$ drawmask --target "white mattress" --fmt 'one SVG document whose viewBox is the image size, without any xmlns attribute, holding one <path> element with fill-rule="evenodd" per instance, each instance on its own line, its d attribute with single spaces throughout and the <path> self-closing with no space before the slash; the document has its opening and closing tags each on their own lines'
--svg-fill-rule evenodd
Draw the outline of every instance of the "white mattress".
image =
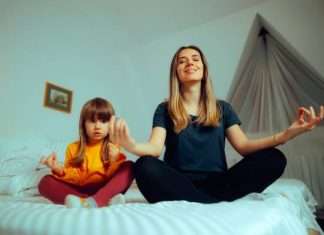
<svg viewBox="0 0 324 235">
<path fill-rule="evenodd" d="M 233 202 L 226 202 L 211 204 L 190 203 L 185 201 L 164 202 L 152 204 L 144 203 L 128 203 L 124 205 L 114 205 L 109 207 L 96 209 L 70 209 L 60 205 L 52 204 L 40 197 L 16 197 L 0 196 L 0 235 L 66 235 L 75 234 L 80 235 L 87 234 L 124 235 L 128 234 L 132 235 L 143 234 L 153 235 L 157 234 L 162 235 L 212 235 L 216 234 L 229 235 L 303 235 L 307 234 L 307 228 L 312 228 L 318 230 L 323 234 L 316 222 L 312 213 L 315 205 L 315 201 L 306 186 L 299 181 L 291 180 L 278 181 L 261 194 L 252 194 Z M 132 191 L 125 196 L 131 195 L 133 201 L 139 201 L 143 199 L 140 193 Z"/>
</svg>

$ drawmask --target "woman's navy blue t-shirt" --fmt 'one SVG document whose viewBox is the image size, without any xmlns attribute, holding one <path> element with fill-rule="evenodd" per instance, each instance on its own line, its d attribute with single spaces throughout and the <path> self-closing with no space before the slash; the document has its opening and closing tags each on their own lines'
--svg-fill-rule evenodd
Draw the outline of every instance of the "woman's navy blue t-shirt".
<svg viewBox="0 0 324 235">
<path fill-rule="evenodd" d="M 229 103 L 219 100 L 218 103 L 221 109 L 221 117 L 219 126 L 215 127 L 208 127 L 202 126 L 194 122 L 197 116 L 191 116 L 192 122 L 178 134 L 173 131 L 173 123 L 169 115 L 166 101 L 160 104 L 159 104 L 154 114 L 153 123 L 153 127 L 161 127 L 166 129 L 167 135 L 166 134 L 164 162 L 177 169 L 185 171 L 200 171 L 207 172 L 212 171 L 221 172 L 227 170 L 227 167 L 225 155 L 225 130 L 235 124 L 241 125 L 241 123 L 238 117 Z"/>
</svg>

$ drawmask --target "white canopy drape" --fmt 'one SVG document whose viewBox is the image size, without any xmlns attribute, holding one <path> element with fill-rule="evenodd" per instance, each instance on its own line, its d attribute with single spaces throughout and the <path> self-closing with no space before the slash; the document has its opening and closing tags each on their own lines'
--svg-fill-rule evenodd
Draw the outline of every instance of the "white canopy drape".
<svg viewBox="0 0 324 235">
<path fill-rule="evenodd" d="M 242 128 L 251 138 L 255 138 L 273 134 L 288 127 L 296 116 L 296 111 L 299 106 L 313 106 L 318 110 L 319 106 L 324 103 L 324 78 L 321 77 L 307 65 L 301 62 L 295 54 L 284 47 L 282 43 L 264 30 L 261 31 L 254 49 L 247 61 L 242 72 L 233 83 L 227 99 L 231 103 L 238 114 L 242 122 Z M 278 147 L 284 151 L 288 159 L 288 165 L 283 176 L 301 179 L 310 187 L 314 194 L 320 205 L 324 207 L 324 125 L 322 124 L 311 132 L 298 137 L 282 146 Z M 228 154 L 231 157 L 236 154 L 227 145 Z M 232 163 L 236 161 L 234 156 L 231 161 Z"/>
</svg>

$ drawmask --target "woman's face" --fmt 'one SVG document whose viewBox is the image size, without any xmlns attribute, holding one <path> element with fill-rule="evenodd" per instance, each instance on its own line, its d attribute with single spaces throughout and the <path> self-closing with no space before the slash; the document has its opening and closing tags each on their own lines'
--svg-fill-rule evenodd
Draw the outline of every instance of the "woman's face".
<svg viewBox="0 0 324 235">
<path fill-rule="evenodd" d="M 193 49 L 188 48 L 181 51 L 178 56 L 177 63 L 177 71 L 178 79 L 179 79 L 181 83 L 192 82 L 200 81 L 203 77 L 204 71 L 204 66 L 199 52 Z"/>
</svg>

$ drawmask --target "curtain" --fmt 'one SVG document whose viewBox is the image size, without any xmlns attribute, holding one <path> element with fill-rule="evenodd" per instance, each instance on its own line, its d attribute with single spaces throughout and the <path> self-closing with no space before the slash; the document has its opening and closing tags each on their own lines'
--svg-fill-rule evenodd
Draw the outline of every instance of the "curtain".
<svg viewBox="0 0 324 235">
<path fill-rule="evenodd" d="M 289 126 L 296 116 L 298 107 L 303 106 L 313 106 L 318 111 L 319 106 L 324 103 L 324 78 L 320 77 L 317 73 L 300 59 L 298 55 L 289 50 L 278 40 L 271 35 L 267 31 L 262 30 L 257 40 L 254 48 L 243 69 L 241 74 L 234 80 L 227 98 L 238 114 L 242 122 L 242 128 L 250 138 L 257 138 L 269 135 L 285 129 Z M 288 159 L 288 164 L 283 177 L 296 178 L 302 180 L 309 186 L 321 206 L 324 206 L 324 126 L 322 122 L 319 127 L 310 132 L 296 138 L 281 146 L 278 146 L 286 155 Z M 234 164 L 239 158 L 235 152 L 227 144 L 227 149 L 229 157 L 229 165 Z"/>
</svg>

